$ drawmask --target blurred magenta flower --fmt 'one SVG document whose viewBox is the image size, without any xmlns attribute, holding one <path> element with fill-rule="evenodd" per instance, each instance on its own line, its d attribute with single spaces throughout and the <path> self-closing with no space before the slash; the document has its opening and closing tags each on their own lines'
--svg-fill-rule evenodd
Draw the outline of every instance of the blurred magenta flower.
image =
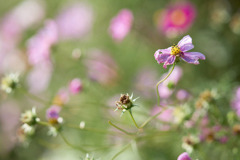
<svg viewBox="0 0 240 160">
<path fill-rule="evenodd" d="M 69 90 L 71 94 L 77 94 L 81 91 L 83 86 L 82 87 L 82 83 L 80 79 L 78 78 L 76 78 L 72 80 L 69 84 Z"/>
<path fill-rule="evenodd" d="M 56 19 L 57 27 L 58 25 L 60 39 L 78 39 L 83 37 L 87 35 L 90 31 L 92 27 L 93 23 L 94 15 L 93 10 L 91 6 L 85 3 L 75 3 L 63 9 Z"/>
<path fill-rule="evenodd" d="M 98 50 L 93 50 L 89 52 L 88 56 L 89 56 L 87 60 L 85 62 L 86 67 L 87 65 L 88 71 L 89 78 L 100 83 L 103 85 L 109 86 L 110 85 L 115 83 L 118 78 L 118 67 L 116 63 L 112 57 L 102 51 Z"/>
<path fill-rule="evenodd" d="M 19 124 L 20 112 L 20 106 L 17 104 L 20 104 L 13 101 L 9 101 L 9 100 L 7 101 L 2 101 L 0 105 L 0 127 L 1 133 L 0 131 L 1 141 L 0 145 L 1 149 L 1 154 L 3 154 L 11 151 L 15 145 L 17 141 L 16 140 L 16 130 Z M 10 117 L 12 118 L 9 118 Z"/>
<path fill-rule="evenodd" d="M 191 160 L 191 159 L 187 152 L 183 152 L 185 153 L 180 154 L 177 160 Z"/>
<path fill-rule="evenodd" d="M 171 65 L 177 60 L 180 58 L 186 62 L 189 63 L 197 65 L 198 64 L 199 64 L 198 58 L 199 59 L 205 60 L 205 56 L 202 53 L 198 52 L 186 52 L 194 48 L 193 44 L 192 43 L 192 38 L 188 35 L 184 37 L 178 42 L 178 45 L 174 45 L 166 49 L 160 49 L 155 52 L 154 56 L 158 63 L 164 63 L 163 67 L 166 69 L 167 67 L 167 65 Z"/>
<path fill-rule="evenodd" d="M 161 113 L 157 118 L 162 121 L 165 122 L 170 123 L 174 121 L 174 114 L 173 116 L 174 109 L 173 107 L 169 107 Z M 158 106 L 155 106 L 152 110 L 151 115 L 155 115 L 161 111 L 162 111 L 163 108 Z"/>
<path fill-rule="evenodd" d="M 48 120 L 53 119 L 57 120 L 59 117 L 59 112 L 61 111 L 61 107 L 56 105 L 52 105 L 51 107 L 47 109 L 46 113 L 46 117 Z"/>
<path fill-rule="evenodd" d="M 182 89 L 177 92 L 176 96 L 179 101 L 183 101 L 188 99 L 190 95 L 186 90 Z"/>
<path fill-rule="evenodd" d="M 131 28 L 133 20 L 133 15 L 131 11 L 127 9 L 123 9 L 119 11 L 118 15 L 113 18 L 110 23 L 109 32 L 109 33 L 115 41 L 120 42 L 122 41 L 129 32 Z"/>
<path fill-rule="evenodd" d="M 29 90 L 29 92 L 34 93 L 39 93 L 45 91 L 48 87 L 52 76 L 53 68 L 51 62 L 42 62 L 42 63 L 35 65 L 32 69 L 28 74 L 27 79 L 27 83 Z"/>
<path fill-rule="evenodd" d="M 240 117 L 240 87 L 238 87 L 235 94 L 234 98 L 231 103 L 232 108 L 236 111 L 237 116 Z"/>
<path fill-rule="evenodd" d="M 50 50 L 51 46 L 55 44 L 58 40 L 58 32 L 57 27 L 54 21 L 50 20 L 49 20 L 47 21 L 46 22 L 44 28 L 40 30 L 37 34 L 30 39 L 27 45 L 28 60 L 31 65 L 35 65 L 44 61 L 49 61 L 50 59 Z"/>
<path fill-rule="evenodd" d="M 156 85 L 157 79 L 157 75 L 155 70 L 151 68 L 145 68 L 141 70 L 140 70 L 135 79 L 134 78 L 134 83 L 136 91 L 140 94 L 146 98 L 152 98 L 153 95 L 154 97 L 154 93 L 153 91 L 155 83 Z"/>
<path fill-rule="evenodd" d="M 176 66 L 172 73 L 165 81 L 160 84 L 159 83 L 158 90 L 160 98 L 165 99 L 169 98 L 172 94 L 174 90 L 176 85 L 182 76 L 182 69 L 180 67 Z M 165 76 L 166 78 L 167 73 L 166 73 L 161 77 L 162 80 Z M 171 71 L 171 68 L 170 69 Z"/>
<path fill-rule="evenodd" d="M 65 104 L 69 101 L 69 92 L 67 88 L 61 88 L 58 92 L 56 96 L 55 96 L 53 100 L 53 104 L 61 106 Z"/>
<path fill-rule="evenodd" d="M 15 7 L 7 13 L 7 14 L 2 20 L 0 26 L 0 36 L 1 46 L 2 46 L 9 49 L 15 47 L 21 38 L 23 32 L 27 29 L 33 26 L 34 26 L 34 24 L 38 23 L 43 19 L 45 12 L 43 3 L 39 0 L 27 0 L 20 3 Z"/>
<path fill-rule="evenodd" d="M 159 30 L 164 33 L 167 37 L 172 38 L 182 34 L 186 32 L 192 25 L 195 19 L 196 15 L 196 10 L 193 4 L 189 2 L 179 2 L 181 3 L 176 3 L 170 4 L 167 8 L 163 10 L 157 20 Z"/>
</svg>

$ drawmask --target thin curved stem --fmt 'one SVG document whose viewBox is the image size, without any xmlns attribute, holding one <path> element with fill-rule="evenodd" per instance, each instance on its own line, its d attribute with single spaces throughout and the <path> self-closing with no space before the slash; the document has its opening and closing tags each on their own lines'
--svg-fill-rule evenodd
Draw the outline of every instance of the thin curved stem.
<svg viewBox="0 0 240 160">
<path fill-rule="evenodd" d="M 117 129 L 125 133 L 126 134 L 130 135 L 134 135 L 136 133 L 132 133 L 128 132 L 121 128 L 115 125 L 108 120 L 108 123 Z"/>
<path fill-rule="evenodd" d="M 65 126 L 71 128 L 78 129 L 83 131 L 87 131 L 97 133 L 107 134 L 105 133 L 112 134 L 119 134 L 119 133 L 106 130 L 99 129 L 93 128 L 86 128 L 88 127 L 80 128 L 79 126 L 70 124 L 66 124 Z"/>
<path fill-rule="evenodd" d="M 111 160 L 113 160 L 119 155 L 127 149 L 131 144 L 131 142 L 128 144 L 117 153 L 113 156 Z"/>
<path fill-rule="evenodd" d="M 50 103 L 46 101 L 30 93 L 22 88 L 18 89 L 21 91 L 31 99 L 37 102 L 41 103 L 45 105 L 48 105 Z"/>
<path fill-rule="evenodd" d="M 171 74 L 175 67 L 175 64 L 177 63 L 174 62 L 171 70 L 165 78 L 160 81 L 156 84 L 156 88 L 158 100 L 158 106 L 160 106 L 160 98 L 158 89 L 158 85 L 167 79 Z"/>
<path fill-rule="evenodd" d="M 159 113 L 158 113 L 153 116 L 149 117 L 141 126 L 140 128 L 142 128 L 146 126 L 150 121 L 158 116 L 164 111 L 168 108 L 164 107 L 163 108 Z"/>
<path fill-rule="evenodd" d="M 138 129 L 140 129 L 135 120 L 133 116 L 131 111 L 129 110 L 128 110 L 131 117 L 135 125 Z"/>
<path fill-rule="evenodd" d="M 77 149 L 85 153 L 87 152 L 87 151 L 79 146 L 77 146 L 70 144 L 67 140 L 63 135 L 62 133 L 59 133 L 62 138 L 67 145 L 75 149 Z"/>
<path fill-rule="evenodd" d="M 41 125 L 48 126 L 49 126 L 51 125 L 47 122 L 41 121 L 36 122 Z"/>
</svg>

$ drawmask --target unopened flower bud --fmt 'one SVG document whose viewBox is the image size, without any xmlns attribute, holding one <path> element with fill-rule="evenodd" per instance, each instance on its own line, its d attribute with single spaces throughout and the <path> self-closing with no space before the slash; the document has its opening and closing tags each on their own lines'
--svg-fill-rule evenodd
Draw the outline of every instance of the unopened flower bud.
<svg viewBox="0 0 240 160">
<path fill-rule="evenodd" d="M 137 98 L 133 100 L 132 97 L 133 99 L 133 93 L 129 98 L 129 95 L 128 94 L 124 95 L 126 94 L 121 94 L 119 101 L 116 101 L 115 103 L 117 107 L 116 111 L 117 110 L 122 110 L 123 113 L 127 110 L 131 109 L 132 107 L 137 106 L 132 103 L 135 102 Z"/>
</svg>

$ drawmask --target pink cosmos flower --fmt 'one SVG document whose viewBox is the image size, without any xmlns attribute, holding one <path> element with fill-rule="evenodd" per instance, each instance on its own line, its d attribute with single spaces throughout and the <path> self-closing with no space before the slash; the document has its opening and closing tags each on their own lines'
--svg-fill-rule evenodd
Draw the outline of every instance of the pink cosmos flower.
<svg viewBox="0 0 240 160">
<path fill-rule="evenodd" d="M 174 109 L 173 107 L 168 107 L 168 109 L 167 109 L 161 113 L 158 117 L 158 119 L 162 120 L 161 121 L 169 123 L 174 121 L 174 117 L 173 113 Z M 158 113 L 162 110 L 162 107 L 157 106 L 156 105 L 153 109 L 151 114 L 154 115 Z"/>
<path fill-rule="evenodd" d="M 53 101 L 53 105 L 54 104 L 61 106 L 65 104 L 69 101 L 69 90 L 66 88 L 61 88 L 58 92 Z"/>
<path fill-rule="evenodd" d="M 155 52 L 154 56 L 158 63 L 164 63 L 163 67 L 166 69 L 167 67 L 167 65 L 172 65 L 175 61 L 175 60 L 180 58 L 186 62 L 188 63 L 195 64 L 195 65 L 199 64 L 199 59 L 205 60 L 205 56 L 201 53 L 197 52 L 186 52 L 194 48 L 193 44 L 192 43 L 192 38 L 188 35 L 187 35 L 180 40 L 177 45 L 174 45 L 166 49 L 160 49 Z"/>
<path fill-rule="evenodd" d="M 109 33 L 112 37 L 112 38 L 118 42 L 121 42 L 129 32 L 131 28 L 133 19 L 133 15 L 131 11 L 127 9 L 122 9 L 118 14 L 118 15 L 114 17 L 111 21 L 109 29 Z"/>
<path fill-rule="evenodd" d="M 61 11 L 61 13 L 57 16 L 56 21 L 59 31 L 60 40 L 61 39 L 78 39 L 83 37 L 91 30 L 93 22 L 94 16 L 92 7 L 90 5 L 83 3 L 75 3 Z"/>
<path fill-rule="evenodd" d="M 159 84 L 158 89 L 159 94 L 160 98 L 165 99 L 169 98 L 172 94 L 176 85 L 182 76 L 182 69 L 180 67 L 176 66 L 172 73 L 163 83 Z M 161 79 L 165 78 L 167 74 L 164 74 L 161 78 Z"/>
<path fill-rule="evenodd" d="M 31 65 L 35 65 L 41 62 L 50 60 L 50 50 L 51 46 L 57 42 L 58 38 L 58 32 L 57 27 L 54 21 L 50 20 L 48 20 L 45 24 L 44 28 L 38 32 L 35 36 L 30 39 L 27 45 L 28 60 Z"/>
<path fill-rule="evenodd" d="M 80 79 L 78 78 L 76 78 L 72 80 L 69 84 L 69 91 L 73 94 L 77 94 L 81 91 L 83 86 L 82 87 L 82 83 Z"/>
<path fill-rule="evenodd" d="M 9 49 L 15 48 L 17 44 L 21 38 L 23 31 L 31 27 L 40 22 L 43 18 L 45 13 L 44 6 L 42 2 L 43 1 L 35 0 L 25 0 L 20 3 L 4 16 L 0 23 L 0 36 L 1 46 L 3 46 Z"/>
<path fill-rule="evenodd" d="M 178 91 L 176 95 L 177 99 L 180 101 L 187 100 L 188 99 L 190 95 L 189 94 L 186 90 L 181 89 L 181 90 Z"/>
<path fill-rule="evenodd" d="M 113 58 L 109 55 L 100 50 L 93 50 L 89 52 L 89 59 L 85 61 L 85 65 L 87 66 L 88 70 L 88 74 L 91 80 L 96 81 L 104 85 L 108 86 L 115 83 L 118 77 L 118 72 L 117 74 L 118 67 L 116 63 Z"/>
<path fill-rule="evenodd" d="M 61 107 L 56 105 L 52 105 L 49 109 L 47 109 L 46 113 L 46 117 L 48 120 L 51 119 L 58 119 L 59 117 L 59 112 L 61 111 Z"/>
<path fill-rule="evenodd" d="M 192 25 L 195 19 L 196 15 L 196 10 L 192 3 L 188 2 L 183 3 L 182 1 L 181 3 L 177 3 L 169 5 L 163 12 L 162 11 L 158 20 L 158 27 L 160 31 L 164 33 L 167 37 L 171 38 L 175 37 L 180 34 L 182 34 L 188 30 Z"/>
<path fill-rule="evenodd" d="M 189 153 L 185 152 L 181 154 L 180 154 L 177 160 L 192 160 L 188 154 Z"/>
<path fill-rule="evenodd" d="M 146 68 L 141 70 L 140 70 L 135 79 L 134 80 L 135 87 L 137 92 L 142 95 L 146 98 L 152 98 L 153 95 L 154 97 L 154 92 L 152 92 L 157 81 L 157 79 L 156 75 L 157 75 L 155 70 L 150 68 Z"/>
<path fill-rule="evenodd" d="M 240 117 L 240 87 L 238 87 L 236 91 L 235 96 L 231 103 L 232 108 L 237 112 L 235 113 L 239 116 L 237 117 Z"/>
<path fill-rule="evenodd" d="M 43 62 L 34 66 L 30 72 L 29 73 L 27 77 L 27 83 L 29 90 L 29 92 L 34 93 L 40 93 L 46 90 L 49 85 L 52 75 L 53 70 L 53 66 L 52 66 L 51 62 Z"/>
</svg>

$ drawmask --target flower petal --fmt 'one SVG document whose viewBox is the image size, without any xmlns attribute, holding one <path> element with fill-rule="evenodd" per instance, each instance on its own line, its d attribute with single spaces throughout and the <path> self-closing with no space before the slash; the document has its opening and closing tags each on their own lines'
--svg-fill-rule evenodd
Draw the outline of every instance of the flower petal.
<svg viewBox="0 0 240 160">
<path fill-rule="evenodd" d="M 172 56 L 169 56 L 163 66 L 166 70 L 167 66 L 168 65 L 169 65 L 173 64 L 176 58 L 174 55 L 170 55 Z"/>
<path fill-rule="evenodd" d="M 161 53 L 166 54 L 170 54 L 171 52 L 171 48 L 173 47 L 168 47 L 170 48 L 163 49 L 159 49 L 155 52 L 154 56 L 156 60 L 158 59 L 158 55 Z"/>
<path fill-rule="evenodd" d="M 192 38 L 188 35 L 184 37 L 179 41 L 178 45 L 180 48 L 184 46 L 186 44 L 192 44 Z"/>
<path fill-rule="evenodd" d="M 191 57 L 192 58 L 205 60 L 205 57 L 202 53 L 198 52 L 185 52 L 184 55 L 185 56 Z"/>
<path fill-rule="evenodd" d="M 188 154 L 189 153 L 185 152 L 180 155 L 179 156 L 177 160 L 191 160 L 191 159 Z"/>
<path fill-rule="evenodd" d="M 155 58 L 159 64 L 161 63 L 165 63 L 169 57 L 170 56 L 172 55 L 170 54 L 158 54 L 158 56 L 159 57 Z"/>
<path fill-rule="evenodd" d="M 199 59 L 198 57 L 196 60 L 196 57 L 194 57 L 183 55 L 185 56 L 181 56 L 181 57 L 185 62 L 197 65 L 199 64 L 198 58 Z"/>
<path fill-rule="evenodd" d="M 188 51 L 194 48 L 194 45 L 190 44 L 192 43 L 187 43 L 189 44 L 186 44 L 181 47 L 180 48 L 181 51 L 184 52 Z"/>
</svg>

